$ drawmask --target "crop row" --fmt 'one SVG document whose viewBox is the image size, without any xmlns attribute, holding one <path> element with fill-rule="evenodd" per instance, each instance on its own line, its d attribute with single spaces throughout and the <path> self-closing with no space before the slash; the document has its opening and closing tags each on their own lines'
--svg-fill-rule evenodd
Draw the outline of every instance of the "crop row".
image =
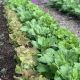
<svg viewBox="0 0 80 80">
<path fill-rule="evenodd" d="M 16 70 L 15 68 L 16 73 L 23 75 L 20 77 L 16 77 L 14 78 L 18 78 L 18 80 L 51 80 L 49 79 L 56 80 L 80 80 L 80 44 L 80 40 L 76 38 L 76 36 L 64 27 L 58 26 L 58 22 L 52 18 L 49 14 L 45 14 L 39 7 L 31 2 L 32 1 L 26 0 L 22 0 L 24 1 L 18 0 L 6 0 L 4 1 L 8 4 L 5 7 L 5 12 L 7 17 L 6 17 L 8 21 L 9 29 L 10 42 L 14 44 L 15 51 L 17 52 L 17 56 L 15 56 L 15 60 L 16 59 L 18 63 L 16 66 Z M 43 75 L 44 77 L 41 76 Z"/>
<path fill-rule="evenodd" d="M 61 11 L 65 11 L 69 13 L 69 14 L 73 14 L 80 17 L 80 0 L 50 0 L 50 1 L 49 5 L 53 7 L 55 7 Z"/>
<path fill-rule="evenodd" d="M 25 37 L 25 33 L 23 33 L 20 29 L 20 28 L 22 25 L 19 21 L 15 12 L 10 9 L 9 6 L 5 6 L 5 12 L 4 10 L 5 14 L 4 16 L 7 18 L 8 22 L 8 24 L 9 28 L 8 28 L 10 40 L 11 44 L 12 43 L 15 50 L 17 54 L 17 55 L 14 56 L 14 57 L 16 60 L 18 64 L 16 66 L 15 71 L 16 73 L 22 75 L 17 77 L 15 76 L 14 75 L 15 80 L 17 79 L 18 80 L 36 80 L 36 79 L 40 80 L 44 80 L 46 79 L 41 76 L 43 75 L 40 75 L 35 71 L 33 66 L 36 66 L 37 62 L 37 60 L 35 58 L 37 57 L 36 53 L 36 49 L 32 47 L 28 47 L 31 45 L 29 45 L 30 41 L 28 37 Z M 36 77 L 35 75 L 36 73 Z"/>
</svg>

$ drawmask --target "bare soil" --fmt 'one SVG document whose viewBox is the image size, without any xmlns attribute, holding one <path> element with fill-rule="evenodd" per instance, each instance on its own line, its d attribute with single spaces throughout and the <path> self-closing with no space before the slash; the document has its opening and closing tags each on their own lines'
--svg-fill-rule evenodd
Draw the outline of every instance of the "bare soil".
<svg viewBox="0 0 80 80">
<path fill-rule="evenodd" d="M 14 80 L 13 77 L 15 75 L 15 71 L 13 70 L 15 70 L 16 62 L 14 59 L 14 56 L 16 53 L 13 48 L 12 45 L 11 43 L 10 45 L 9 39 L 9 35 L 8 30 L 7 21 L 4 17 L 3 15 L 4 15 L 3 11 L 3 7 L 0 6 L 0 80 Z"/>
<path fill-rule="evenodd" d="M 45 13 L 49 13 L 53 18 L 59 22 L 59 26 L 63 26 L 70 30 L 71 32 L 75 33 L 78 38 L 80 38 L 80 19 L 77 19 L 79 18 L 74 16 L 70 15 L 72 16 L 68 15 L 67 14 L 67 13 L 60 12 L 54 8 L 50 8 L 49 6 L 46 6 L 46 4 L 40 4 L 39 6 Z"/>
</svg>

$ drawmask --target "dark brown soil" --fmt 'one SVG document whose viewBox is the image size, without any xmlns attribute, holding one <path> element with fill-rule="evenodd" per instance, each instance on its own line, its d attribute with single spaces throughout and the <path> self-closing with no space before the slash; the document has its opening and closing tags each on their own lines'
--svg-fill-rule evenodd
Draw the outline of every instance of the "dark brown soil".
<svg viewBox="0 0 80 80">
<path fill-rule="evenodd" d="M 15 71 L 13 70 L 15 70 L 16 62 L 14 59 L 14 55 L 16 54 L 12 46 L 9 42 L 9 35 L 8 31 L 7 20 L 4 18 L 3 13 L 3 7 L 0 6 L 0 80 L 14 80 L 13 77 L 15 75 Z"/>
</svg>

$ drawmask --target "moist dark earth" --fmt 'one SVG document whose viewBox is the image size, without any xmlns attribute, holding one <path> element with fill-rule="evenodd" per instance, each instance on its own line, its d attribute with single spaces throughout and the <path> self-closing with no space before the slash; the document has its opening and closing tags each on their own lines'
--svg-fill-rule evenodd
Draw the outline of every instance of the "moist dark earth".
<svg viewBox="0 0 80 80">
<path fill-rule="evenodd" d="M 10 45 L 9 39 L 9 35 L 8 31 L 7 20 L 4 18 L 3 13 L 4 15 L 3 11 L 3 7 L 0 6 L 0 80 L 14 80 L 13 77 L 15 75 L 15 71 L 13 70 L 15 70 L 16 62 L 14 59 L 14 56 L 16 53 L 13 48 L 12 45 L 11 43 Z"/>
</svg>

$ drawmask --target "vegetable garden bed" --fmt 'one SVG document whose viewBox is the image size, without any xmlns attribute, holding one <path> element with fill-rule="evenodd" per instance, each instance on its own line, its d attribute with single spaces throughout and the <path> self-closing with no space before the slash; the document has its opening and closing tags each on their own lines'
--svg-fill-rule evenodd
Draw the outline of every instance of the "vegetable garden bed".
<svg viewBox="0 0 80 80">
<path fill-rule="evenodd" d="M 55 9 L 57 8 L 52 8 L 48 6 L 45 4 L 40 4 L 39 6 L 45 13 L 49 13 L 54 19 L 58 21 L 58 25 L 61 26 L 65 27 L 72 32 L 76 34 L 77 38 L 80 38 L 80 18 L 79 20 L 76 16 L 70 15 L 65 14 L 67 13 L 60 12 L 57 10 Z"/>
<path fill-rule="evenodd" d="M 3 0 L 5 1 L 7 5 L 5 6 L 4 7 L 5 16 L 8 22 L 9 39 L 10 43 L 14 44 L 13 45 L 14 50 L 14 54 L 16 50 L 17 55 L 11 54 L 14 56 L 14 60 L 13 57 L 11 58 L 16 65 L 15 58 L 17 62 L 16 69 L 14 64 L 13 66 L 12 66 L 16 73 L 20 75 L 19 76 L 15 75 L 14 71 L 13 70 L 11 78 L 14 74 L 14 79 L 17 80 L 80 80 L 80 68 L 79 70 L 80 64 L 80 39 L 77 39 L 74 33 L 71 32 L 65 28 L 58 25 L 58 21 L 57 21 L 48 14 L 45 14 L 39 7 L 28 0 L 22 0 L 24 1 L 18 0 Z M 2 68 L 4 69 L 1 69 L 2 74 L 5 74 L 7 70 L 6 68 Z M 5 77 L 7 78 L 2 78 L 4 79 L 9 80 L 9 78 Z M 6 29 L 5 27 L 4 31 Z M 2 44 L 1 48 L 3 46 Z M 2 36 L 4 36 L 3 34 Z M 9 55 L 10 57 L 10 54 Z"/>
<path fill-rule="evenodd" d="M 78 19 L 80 16 L 80 0 L 75 0 L 77 1 L 73 0 L 48 0 L 51 1 L 47 4 L 50 5 L 48 6 L 55 7 L 60 11 L 68 12 L 68 14 L 71 14 L 77 16 Z"/>
</svg>

